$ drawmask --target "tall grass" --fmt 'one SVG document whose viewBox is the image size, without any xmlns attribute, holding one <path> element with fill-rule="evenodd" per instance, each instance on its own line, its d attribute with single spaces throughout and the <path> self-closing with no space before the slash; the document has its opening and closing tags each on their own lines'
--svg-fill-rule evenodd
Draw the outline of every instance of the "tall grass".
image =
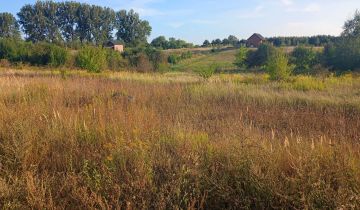
<svg viewBox="0 0 360 210">
<path fill-rule="evenodd" d="M 100 76 L 92 77 L 73 75 L 64 80 L 59 77 L 23 73 L 15 74 L 11 73 L 0 73 L 0 206 L 4 208 L 22 209 L 26 208 L 43 209 L 81 208 L 166 209 L 234 209 L 247 208 L 258 209 L 271 208 L 294 209 L 318 208 L 323 209 L 350 208 L 360 208 L 360 162 L 359 143 L 360 113 L 356 105 L 356 85 L 344 87 L 342 82 L 335 84 L 339 88 L 329 94 L 330 88 L 315 92 L 306 92 L 290 89 L 279 89 L 278 83 L 242 83 L 240 78 L 224 78 L 201 82 L 165 82 L 161 79 L 151 82 L 145 79 L 137 79 L 135 74 L 112 75 L 112 79 Z M 354 101 L 350 103 L 341 103 L 341 92 L 352 96 Z M 156 78 L 158 76 L 142 74 L 138 77 Z M 321 98 L 326 98 L 333 103 L 321 103 Z"/>
</svg>

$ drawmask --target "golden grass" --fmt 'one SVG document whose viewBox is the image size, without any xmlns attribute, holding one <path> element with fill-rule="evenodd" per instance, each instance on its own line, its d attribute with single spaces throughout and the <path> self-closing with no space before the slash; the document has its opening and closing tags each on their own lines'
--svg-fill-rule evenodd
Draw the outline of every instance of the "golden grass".
<svg viewBox="0 0 360 210">
<path fill-rule="evenodd" d="M 206 82 L 194 75 L 182 73 L 161 75 L 125 73 L 92 75 L 84 72 L 68 72 L 66 79 L 61 79 L 57 72 L 1 71 L 0 76 L 0 206 L 6 209 L 64 209 L 118 208 L 125 209 L 236 209 L 243 208 L 262 209 L 266 208 L 301 209 L 312 208 L 327 209 L 356 209 L 360 207 L 360 131 L 359 86 L 357 78 L 326 78 L 324 89 L 299 90 L 283 84 L 269 82 L 266 75 L 219 75 Z"/>
</svg>

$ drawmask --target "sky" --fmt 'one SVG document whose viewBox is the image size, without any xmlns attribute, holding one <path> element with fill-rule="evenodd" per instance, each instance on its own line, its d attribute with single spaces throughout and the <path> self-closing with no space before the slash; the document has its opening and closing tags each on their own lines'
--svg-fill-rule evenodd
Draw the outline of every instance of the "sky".
<svg viewBox="0 0 360 210">
<path fill-rule="evenodd" d="M 140 14 L 141 18 L 149 21 L 152 28 L 152 34 L 149 41 L 158 36 L 163 35 L 167 37 L 171 37 L 180 38 L 196 44 L 200 44 L 206 39 L 212 40 L 216 38 L 224 38 L 230 35 L 234 35 L 241 39 L 245 39 L 255 32 L 261 34 L 266 37 L 283 36 L 337 35 L 341 33 L 344 22 L 348 19 L 352 17 L 356 9 L 360 9 L 360 0 L 77 0 L 80 2 L 110 7 L 115 10 L 126 9 L 133 9 Z M 24 4 L 33 4 L 36 0 L 0 0 L 0 12 L 9 12 L 16 14 Z"/>
</svg>

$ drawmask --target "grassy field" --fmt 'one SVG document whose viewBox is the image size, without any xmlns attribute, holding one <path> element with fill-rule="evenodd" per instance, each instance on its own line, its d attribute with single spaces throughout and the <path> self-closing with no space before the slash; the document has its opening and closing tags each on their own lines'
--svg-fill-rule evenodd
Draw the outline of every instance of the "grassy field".
<svg viewBox="0 0 360 210">
<path fill-rule="evenodd" d="M 209 52 L 205 53 L 194 54 L 192 58 L 181 61 L 180 63 L 172 67 L 173 71 L 191 72 L 195 72 L 200 70 L 204 68 L 207 68 L 212 65 L 215 65 L 222 70 L 232 70 L 236 69 L 235 65 L 233 64 L 235 55 L 237 51 L 235 50 L 226 50 L 214 53 Z"/>
<path fill-rule="evenodd" d="M 0 206 L 6 209 L 89 209 L 93 208 L 150 209 L 238 209 L 242 208 L 261 209 L 268 208 L 295 209 L 359 209 L 360 202 L 360 78 L 353 75 L 326 78 L 294 77 L 287 82 L 270 82 L 267 75 L 256 74 L 217 75 L 206 81 L 191 73 L 146 74 L 128 73 L 112 73 L 92 74 L 70 70 L 65 76 L 55 71 L 20 71 L 0 70 Z"/>
</svg>

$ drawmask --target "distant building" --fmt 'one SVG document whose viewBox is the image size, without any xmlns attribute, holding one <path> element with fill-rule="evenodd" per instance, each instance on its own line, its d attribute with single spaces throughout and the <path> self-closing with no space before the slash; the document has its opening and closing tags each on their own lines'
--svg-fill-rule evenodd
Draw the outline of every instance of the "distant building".
<svg viewBox="0 0 360 210">
<path fill-rule="evenodd" d="M 247 41 L 246 43 L 247 47 L 256 47 L 256 48 L 260 46 L 265 40 L 265 38 L 261 35 L 257 33 L 254 33 Z"/>
<path fill-rule="evenodd" d="M 116 51 L 120 52 L 124 52 L 124 46 L 121 42 L 117 41 L 109 41 L 105 43 L 104 46 L 106 48 L 110 48 Z"/>
</svg>

